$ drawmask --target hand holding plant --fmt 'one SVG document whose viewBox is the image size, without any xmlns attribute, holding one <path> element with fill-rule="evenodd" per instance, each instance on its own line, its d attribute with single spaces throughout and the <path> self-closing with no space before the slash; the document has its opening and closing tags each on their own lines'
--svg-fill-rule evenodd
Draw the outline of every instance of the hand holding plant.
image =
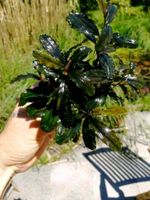
<svg viewBox="0 0 150 200">
<path fill-rule="evenodd" d="M 53 130 L 45 135 L 45 132 L 40 129 L 39 120 L 32 119 L 28 117 L 25 109 L 26 108 L 20 107 L 17 105 L 11 116 L 8 121 L 6 126 L 2 133 L 0 135 L 0 200 L 2 197 L 5 192 L 5 190 L 9 184 L 10 179 L 12 178 L 15 173 L 23 172 L 25 171 L 32 166 L 35 161 L 39 158 L 47 146 L 49 142 L 54 136 L 55 131 Z"/>
</svg>

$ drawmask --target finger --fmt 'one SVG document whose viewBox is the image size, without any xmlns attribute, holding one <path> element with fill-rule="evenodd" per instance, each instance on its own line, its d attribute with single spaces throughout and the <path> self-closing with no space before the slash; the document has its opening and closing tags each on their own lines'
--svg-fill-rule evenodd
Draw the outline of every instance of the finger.
<svg viewBox="0 0 150 200">
<path fill-rule="evenodd" d="M 52 129 L 50 132 L 46 132 L 41 129 L 40 126 L 40 121 L 38 122 L 39 121 L 35 121 L 31 124 L 33 125 L 29 127 L 34 127 L 34 126 L 38 128 L 37 131 L 36 140 L 38 144 L 42 139 L 43 138 L 48 137 L 50 139 L 54 138 L 56 131 L 56 129 Z"/>
<path fill-rule="evenodd" d="M 26 111 L 26 107 L 24 106 L 19 106 L 19 104 L 17 103 L 10 117 L 11 118 L 29 118 Z"/>
<path fill-rule="evenodd" d="M 32 156 L 32 159 L 25 163 L 17 165 L 16 168 L 16 172 L 23 172 L 30 168 L 35 162 L 42 154 L 48 145 L 48 144 L 51 139 L 51 137 L 47 136 L 42 144 L 39 149 L 35 154 L 33 158 Z"/>
<path fill-rule="evenodd" d="M 51 139 L 51 137 L 47 136 L 44 141 L 40 148 L 35 155 L 35 156 L 38 160 L 40 157 L 41 156 L 48 145 Z"/>
</svg>

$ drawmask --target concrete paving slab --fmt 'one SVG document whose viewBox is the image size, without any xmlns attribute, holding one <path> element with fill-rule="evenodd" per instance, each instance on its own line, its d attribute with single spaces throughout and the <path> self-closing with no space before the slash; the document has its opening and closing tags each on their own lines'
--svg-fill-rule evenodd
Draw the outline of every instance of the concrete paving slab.
<svg viewBox="0 0 150 200">
<path fill-rule="evenodd" d="M 20 192 L 13 192 L 8 199 L 11 200 L 17 199 L 28 200 L 73 200 L 94 199 L 99 200 L 99 174 L 87 161 L 80 153 L 80 156 L 75 155 L 71 158 L 57 162 L 53 164 L 48 164 L 39 168 L 33 168 L 27 172 L 22 174 L 18 174 L 14 179 L 14 181 L 18 188 Z M 81 150 L 78 149 L 78 155 Z"/>
</svg>

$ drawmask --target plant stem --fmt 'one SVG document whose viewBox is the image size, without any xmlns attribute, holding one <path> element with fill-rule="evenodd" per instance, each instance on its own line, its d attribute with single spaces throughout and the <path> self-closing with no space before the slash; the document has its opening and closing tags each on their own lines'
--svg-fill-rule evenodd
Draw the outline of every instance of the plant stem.
<svg viewBox="0 0 150 200">
<path fill-rule="evenodd" d="M 106 13 L 106 6 L 104 2 L 104 0 L 98 0 L 98 3 L 103 13 L 105 19 Z"/>
</svg>

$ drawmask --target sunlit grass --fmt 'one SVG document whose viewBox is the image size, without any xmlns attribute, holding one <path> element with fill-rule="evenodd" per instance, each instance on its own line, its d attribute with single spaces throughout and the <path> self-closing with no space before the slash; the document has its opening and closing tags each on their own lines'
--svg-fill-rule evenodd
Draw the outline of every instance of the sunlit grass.
<svg viewBox="0 0 150 200">
<path fill-rule="evenodd" d="M 65 0 L 58 0 L 60 1 L 52 0 L 48 0 L 40 1 L 32 0 L 30 4 L 28 0 L 23 1 L 21 0 L 5 0 L 3 6 L 0 6 L 0 44 L 2 44 L 1 49 L 7 55 L 9 51 L 13 52 L 16 48 L 22 52 L 26 51 L 28 46 L 34 44 L 37 40 L 38 36 L 43 33 L 48 33 L 53 32 L 54 28 L 56 31 L 59 23 L 61 26 L 69 9 L 65 3 Z"/>
<path fill-rule="evenodd" d="M 8 59 L 1 58 L 0 61 L 0 105 L 0 129 L 1 131 L 4 126 L 4 124 L 8 118 L 10 113 L 13 109 L 17 101 L 18 96 L 19 98 L 20 93 L 24 91 L 26 87 L 30 85 L 30 81 L 26 81 L 18 82 L 11 84 L 10 81 L 18 75 L 18 74 L 27 72 L 32 70 L 31 65 L 31 55 L 26 55 L 20 56 L 16 54 L 15 56 Z"/>
</svg>

